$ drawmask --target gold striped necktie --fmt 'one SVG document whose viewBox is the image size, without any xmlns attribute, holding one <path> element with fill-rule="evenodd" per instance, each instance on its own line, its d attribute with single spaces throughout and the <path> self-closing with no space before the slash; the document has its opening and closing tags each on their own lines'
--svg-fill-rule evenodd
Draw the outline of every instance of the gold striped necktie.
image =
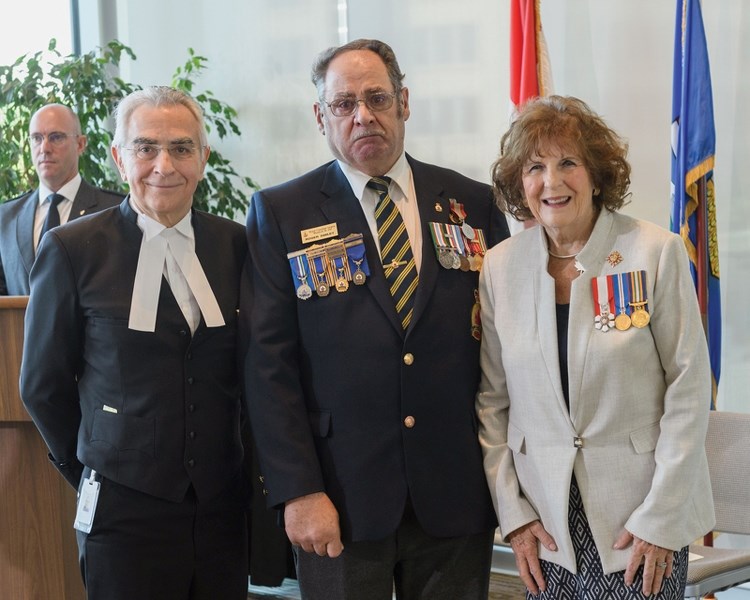
<svg viewBox="0 0 750 600">
<path fill-rule="evenodd" d="M 404 222 L 400 212 L 388 193 L 388 189 L 391 179 L 386 177 L 374 177 L 366 185 L 377 192 L 379 199 L 375 209 L 375 214 L 381 251 L 381 257 L 386 278 L 392 295 L 396 304 L 396 309 L 403 328 L 407 329 L 412 318 L 414 294 L 418 283 L 418 277 L 415 262 Z"/>
</svg>

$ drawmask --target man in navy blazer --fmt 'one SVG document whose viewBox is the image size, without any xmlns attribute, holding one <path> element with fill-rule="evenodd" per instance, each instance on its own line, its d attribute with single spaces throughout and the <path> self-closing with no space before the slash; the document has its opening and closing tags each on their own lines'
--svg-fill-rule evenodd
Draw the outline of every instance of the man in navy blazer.
<svg viewBox="0 0 750 600">
<path fill-rule="evenodd" d="M 89 600 L 247 600 L 245 498 L 239 421 L 241 408 L 237 345 L 240 278 L 247 251 L 243 227 L 232 221 L 192 209 L 193 194 L 203 174 L 209 152 L 201 108 L 188 94 L 170 88 L 154 87 L 132 93 L 118 105 L 113 157 L 131 192 L 118 207 L 55 228 L 45 235 L 32 271 L 20 385 L 21 397 L 50 450 L 50 458 L 69 483 L 80 490 L 76 523 L 81 568 Z"/>
<path fill-rule="evenodd" d="M 32 158 L 39 180 L 39 187 L 0 205 L 0 295 L 29 295 L 29 275 L 35 256 L 37 247 L 50 212 L 56 213 L 58 224 L 117 205 L 124 195 L 93 187 L 82 179 L 78 171 L 78 161 L 86 146 L 86 136 L 82 134 L 79 118 L 69 107 L 58 104 L 48 104 L 36 111 L 30 120 L 29 131 Z M 51 209 L 51 194 L 59 194 L 64 197 Z"/>
<path fill-rule="evenodd" d="M 421 163 L 404 153 L 405 122 L 409 116 L 409 94 L 391 47 L 377 40 L 358 40 L 322 53 L 312 70 L 320 101 L 313 106 L 317 123 L 336 159 L 294 180 L 254 194 L 247 222 L 252 302 L 243 303 L 242 313 L 250 317 L 251 340 L 246 365 L 247 397 L 268 505 L 282 509 L 286 531 L 296 551 L 298 577 L 304 598 L 391 599 L 394 583 L 400 598 L 486 598 L 495 519 L 483 471 L 474 407 L 479 375 L 479 333 L 476 319 L 478 275 L 483 248 L 508 236 L 507 224 L 493 202 L 490 188 L 447 169 Z M 383 181 L 407 234 L 417 272 L 412 311 L 404 321 L 398 314 L 387 272 L 413 277 L 411 259 L 381 260 L 390 242 L 379 237 L 375 206 L 388 201 L 368 183 L 373 176 Z"/>
</svg>

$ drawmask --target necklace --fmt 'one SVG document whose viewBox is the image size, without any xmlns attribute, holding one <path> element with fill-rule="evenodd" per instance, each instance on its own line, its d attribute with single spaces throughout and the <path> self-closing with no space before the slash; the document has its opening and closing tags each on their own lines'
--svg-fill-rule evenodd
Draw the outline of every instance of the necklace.
<svg viewBox="0 0 750 600">
<path fill-rule="evenodd" d="M 566 259 L 573 258 L 577 256 L 577 253 L 566 255 L 559 255 L 554 253 L 550 250 L 548 250 L 548 254 L 553 257 L 559 259 Z"/>
</svg>

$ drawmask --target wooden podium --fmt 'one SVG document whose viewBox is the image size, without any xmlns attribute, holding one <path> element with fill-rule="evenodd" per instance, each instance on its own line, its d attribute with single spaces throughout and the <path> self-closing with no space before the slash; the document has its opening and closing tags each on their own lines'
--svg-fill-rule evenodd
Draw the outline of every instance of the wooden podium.
<svg viewBox="0 0 750 600">
<path fill-rule="evenodd" d="M 85 596 L 78 564 L 78 552 L 72 525 L 75 513 L 75 492 L 54 468 L 47 457 L 47 448 L 21 402 L 18 389 L 23 340 L 23 321 L 28 297 L 0 297 L 0 598 L 18 600 L 83 600 Z"/>
</svg>

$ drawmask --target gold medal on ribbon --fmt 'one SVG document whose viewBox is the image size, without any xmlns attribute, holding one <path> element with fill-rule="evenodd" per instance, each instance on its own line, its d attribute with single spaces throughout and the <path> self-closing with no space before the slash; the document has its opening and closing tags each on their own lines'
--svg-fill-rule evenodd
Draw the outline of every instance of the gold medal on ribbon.
<svg viewBox="0 0 750 600">
<path fill-rule="evenodd" d="M 641 303 L 632 303 L 634 310 L 632 314 L 631 319 L 633 326 L 637 328 L 644 328 L 649 324 L 650 320 L 650 314 L 642 307 L 647 303 L 645 302 Z"/>
<path fill-rule="evenodd" d="M 615 317 L 614 323 L 616 328 L 621 331 L 624 331 L 630 328 L 631 324 L 631 317 L 623 312 Z"/>
<path fill-rule="evenodd" d="M 631 327 L 631 318 L 628 312 L 630 310 L 628 300 L 630 294 L 626 279 L 623 273 L 619 273 L 612 276 L 614 287 L 614 293 L 617 315 L 614 322 L 615 327 L 620 331 L 625 331 Z"/>
<path fill-rule="evenodd" d="M 631 316 L 632 325 L 637 328 L 645 328 L 650 322 L 650 315 L 647 309 L 648 303 L 648 298 L 646 284 L 646 274 L 645 270 L 629 272 L 631 296 L 630 306 L 634 307 Z"/>
</svg>

